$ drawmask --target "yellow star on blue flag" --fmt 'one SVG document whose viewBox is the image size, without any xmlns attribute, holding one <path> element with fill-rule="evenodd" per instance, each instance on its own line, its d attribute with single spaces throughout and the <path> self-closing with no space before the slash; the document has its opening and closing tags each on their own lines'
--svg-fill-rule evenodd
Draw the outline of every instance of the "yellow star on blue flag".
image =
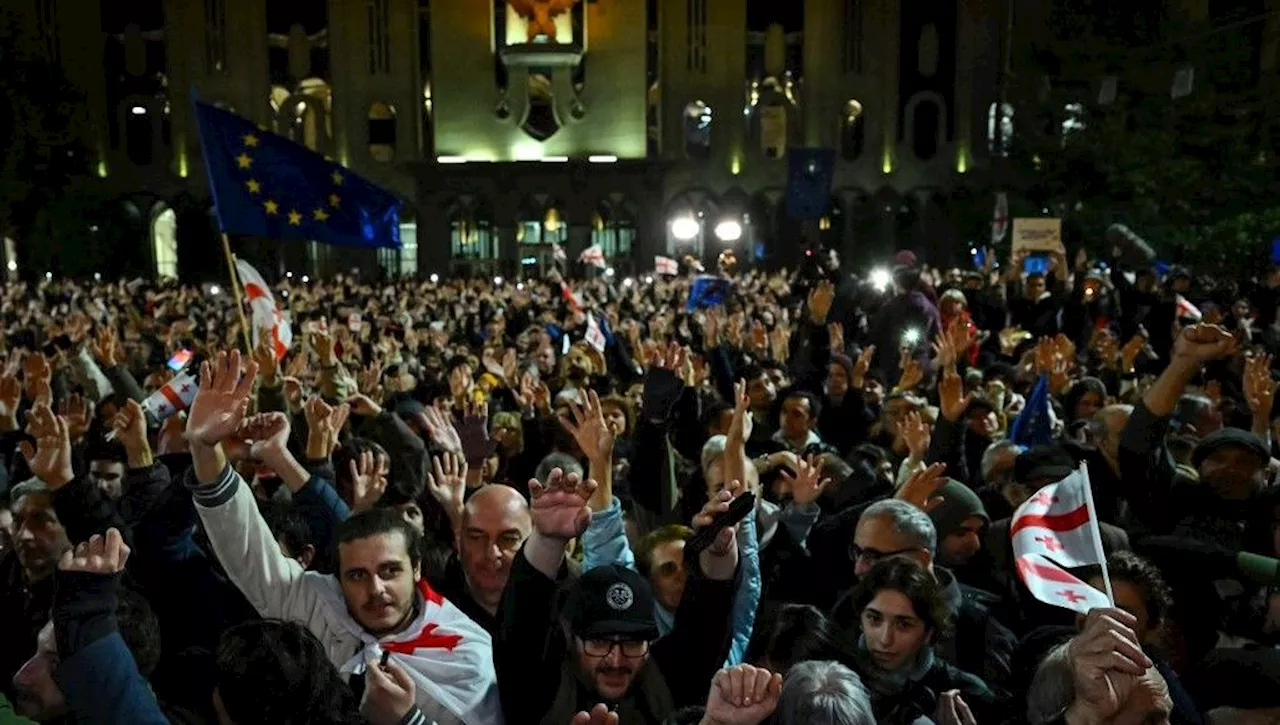
<svg viewBox="0 0 1280 725">
<path fill-rule="evenodd" d="M 251 121 L 203 102 L 194 103 L 205 163 L 222 232 L 272 238 L 289 238 L 360 247 L 400 247 L 399 226 L 400 200 L 392 194 L 292 140 L 263 130 Z"/>
</svg>

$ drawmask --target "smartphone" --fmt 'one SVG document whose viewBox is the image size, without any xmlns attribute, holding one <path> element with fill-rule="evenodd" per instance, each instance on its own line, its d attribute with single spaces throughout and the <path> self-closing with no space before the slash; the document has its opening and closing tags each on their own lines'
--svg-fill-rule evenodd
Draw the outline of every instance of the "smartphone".
<svg viewBox="0 0 1280 725">
<path fill-rule="evenodd" d="M 177 373 L 186 368 L 192 360 L 193 354 L 190 349 L 180 349 L 167 361 L 167 366 L 172 372 Z"/>
<path fill-rule="evenodd" d="M 744 519 L 755 506 L 756 496 L 750 492 L 746 492 L 730 503 L 728 511 L 716 514 L 709 525 L 698 530 L 685 544 L 685 556 L 695 556 L 703 551 L 713 543 L 722 529 L 734 526 Z"/>
<path fill-rule="evenodd" d="M 1048 273 L 1048 258 L 1044 256 L 1032 255 L 1024 259 L 1023 272 L 1028 275 L 1037 274 L 1042 275 Z"/>
</svg>

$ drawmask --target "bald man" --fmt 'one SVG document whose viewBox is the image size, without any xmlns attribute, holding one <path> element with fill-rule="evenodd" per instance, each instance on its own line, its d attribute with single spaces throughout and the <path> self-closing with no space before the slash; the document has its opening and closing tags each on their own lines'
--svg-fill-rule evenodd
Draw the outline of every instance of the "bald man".
<svg viewBox="0 0 1280 725">
<path fill-rule="evenodd" d="M 511 487 L 499 484 L 490 484 L 480 488 L 467 500 L 459 527 L 455 534 L 455 556 L 449 562 L 444 581 L 438 588 L 444 596 L 490 633 L 496 635 L 499 625 L 496 615 L 515 555 L 531 531 L 532 525 L 528 504 L 520 493 Z"/>
</svg>

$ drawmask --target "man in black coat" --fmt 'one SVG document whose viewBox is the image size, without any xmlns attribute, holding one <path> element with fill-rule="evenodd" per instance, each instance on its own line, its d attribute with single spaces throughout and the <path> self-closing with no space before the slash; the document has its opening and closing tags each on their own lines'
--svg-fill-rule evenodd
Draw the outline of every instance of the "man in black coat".
<svg viewBox="0 0 1280 725">
<path fill-rule="evenodd" d="M 585 530 L 590 514 L 587 505 L 596 483 L 554 470 L 545 486 L 531 480 L 533 531 L 515 559 L 502 603 L 500 630 L 494 642 L 494 656 L 505 717 L 508 723 L 568 723 L 575 714 L 605 702 L 624 722 L 657 725 L 680 707 L 701 703 L 712 677 L 727 657 L 730 637 L 730 611 L 734 596 L 738 554 L 732 528 L 721 529 L 714 543 L 686 566 L 689 576 L 672 631 L 658 641 L 652 594 L 646 580 L 634 571 L 610 565 L 589 570 L 576 582 L 568 583 L 565 544 Z M 727 509 L 729 494 L 723 491 L 694 521 L 705 526 L 714 513 Z"/>
</svg>

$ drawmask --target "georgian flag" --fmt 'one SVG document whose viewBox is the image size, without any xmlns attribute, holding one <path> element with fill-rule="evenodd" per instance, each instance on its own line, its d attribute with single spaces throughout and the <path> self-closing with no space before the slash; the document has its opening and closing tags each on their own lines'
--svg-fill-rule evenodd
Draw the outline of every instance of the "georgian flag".
<svg viewBox="0 0 1280 725">
<path fill-rule="evenodd" d="M 997 244 L 1003 240 L 1007 233 L 1009 224 L 1008 205 L 1008 200 L 1007 193 L 1003 192 L 997 192 L 991 227 L 991 239 L 993 244 Z"/>
<path fill-rule="evenodd" d="M 1177 318 L 1181 320 L 1189 320 L 1195 322 L 1199 322 L 1203 316 L 1200 310 L 1183 296 L 1179 293 L 1176 298 L 1176 306 Z"/>
<path fill-rule="evenodd" d="M 567 256 L 563 248 L 560 244 L 553 242 L 552 245 L 553 260 L 562 262 L 567 260 Z"/>
<path fill-rule="evenodd" d="M 1020 577 L 1034 597 L 1047 604 L 1086 613 L 1092 608 L 1111 606 L 1108 597 L 1082 582 L 1063 568 L 1102 565 L 1105 577 L 1105 559 L 1086 467 L 1082 467 L 1061 481 L 1044 487 L 1019 507 L 1012 519 L 1010 529 L 1013 550 Z"/>
<path fill-rule="evenodd" d="M 269 286 L 255 268 L 242 260 L 236 259 L 237 272 L 252 313 L 253 345 L 258 345 L 261 332 L 266 329 L 271 329 L 272 344 L 277 359 L 283 359 L 292 343 L 291 327 L 288 321 L 277 307 Z"/>
<path fill-rule="evenodd" d="M 188 408 L 198 391 L 198 384 L 188 373 L 182 373 L 163 385 L 142 402 L 141 407 L 158 421 L 162 422 L 175 414 Z"/>
<path fill-rule="evenodd" d="M 581 299 L 566 282 L 561 282 L 561 294 L 571 309 L 575 311 L 579 311 L 583 309 L 583 304 Z"/>
<path fill-rule="evenodd" d="M 503 722 L 492 656 L 492 647 L 490 635 L 454 605 L 432 589 L 425 579 L 417 583 L 422 608 L 407 628 L 399 634 L 379 640 L 361 630 L 362 647 L 338 670 L 346 677 L 362 675 L 369 661 L 377 662 L 385 652 L 389 658 L 406 670 L 415 685 L 415 701 L 428 721 L 444 725 L 499 725 Z M 334 585 L 328 596 L 341 596 L 335 578 L 327 577 Z"/>
<path fill-rule="evenodd" d="M 581 252 L 579 258 L 579 262 L 592 265 L 598 268 L 605 268 L 607 265 L 602 247 L 598 244 L 593 244 Z"/>
<path fill-rule="evenodd" d="M 604 353 L 607 343 L 606 338 L 594 314 L 587 313 L 587 327 L 585 337 L 585 341 L 599 352 Z"/>
<path fill-rule="evenodd" d="M 678 263 L 675 259 L 659 255 L 654 256 L 654 266 L 656 274 L 660 274 L 674 276 L 678 275 L 679 270 Z"/>
</svg>

